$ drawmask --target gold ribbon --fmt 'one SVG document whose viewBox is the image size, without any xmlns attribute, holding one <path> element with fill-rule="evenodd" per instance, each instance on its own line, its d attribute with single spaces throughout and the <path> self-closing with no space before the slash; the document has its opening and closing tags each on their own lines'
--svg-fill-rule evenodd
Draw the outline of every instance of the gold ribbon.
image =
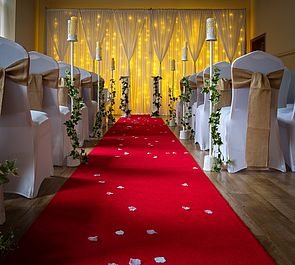
<svg viewBox="0 0 295 265">
<path fill-rule="evenodd" d="M 232 105 L 231 104 L 232 93 L 231 84 L 231 80 L 225 79 L 226 78 L 222 78 L 218 80 L 217 86 L 216 88 L 220 94 L 220 99 L 218 103 L 213 107 L 216 109 Z"/>
<path fill-rule="evenodd" d="M 59 87 L 58 93 L 58 97 L 59 105 L 66 106 L 68 107 L 69 106 L 69 102 L 68 89 L 65 85 L 65 78 L 61 77 L 58 80 L 58 89 Z"/>
<path fill-rule="evenodd" d="M 2 111 L 3 95 L 4 95 L 5 81 L 7 79 L 9 79 L 14 82 L 21 85 L 27 85 L 28 81 L 29 60 L 28 58 L 24 58 L 12 64 L 5 68 L 0 68 L 0 115 Z"/>
<path fill-rule="evenodd" d="M 203 88 L 204 84 L 203 80 L 203 76 L 197 76 L 197 88 Z"/>
<path fill-rule="evenodd" d="M 92 83 L 92 79 L 90 75 L 89 77 L 87 77 L 81 80 L 81 84 L 82 88 L 91 88 L 93 87 Z"/>
<path fill-rule="evenodd" d="M 277 109 L 277 99 L 278 93 L 274 93 L 272 103 L 272 92 L 279 89 L 283 75 L 283 70 L 279 70 L 266 75 L 258 72 L 254 73 L 243 69 L 233 68 L 233 85 L 234 89 L 250 87 L 248 102 L 248 123 L 246 141 L 246 161 L 248 167 L 268 167 L 269 157 L 269 141 L 270 133 L 271 113 L 271 109 Z"/>
<path fill-rule="evenodd" d="M 38 74 L 32 74 L 29 76 L 28 89 L 28 98 L 30 105 L 31 109 L 38 110 L 42 111 L 43 93 L 43 87 L 56 88 L 57 88 L 59 71 L 58 69 L 54 69 Z"/>
</svg>

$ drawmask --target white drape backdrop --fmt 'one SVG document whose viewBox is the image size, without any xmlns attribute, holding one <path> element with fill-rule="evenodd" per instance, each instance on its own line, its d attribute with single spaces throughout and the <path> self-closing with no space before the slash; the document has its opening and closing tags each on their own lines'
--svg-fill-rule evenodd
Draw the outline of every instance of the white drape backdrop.
<svg viewBox="0 0 295 265">
<path fill-rule="evenodd" d="M 186 40 L 188 43 L 188 48 L 194 63 L 194 68 L 193 72 L 196 73 L 196 63 L 204 43 L 206 35 L 206 23 L 204 23 L 205 19 L 211 16 L 212 12 L 208 10 L 180 10 L 179 15 L 184 33 Z"/>
<path fill-rule="evenodd" d="M 95 69 L 96 47 L 96 42 L 99 42 L 100 47 L 101 46 L 103 42 L 106 33 L 106 29 L 109 27 L 109 23 L 111 18 L 113 14 L 112 10 L 80 10 L 81 22 L 83 30 L 89 51 L 90 54 L 93 61 L 93 72 Z"/>
<path fill-rule="evenodd" d="M 151 39 L 151 26 L 150 15 L 146 15 L 142 30 L 138 32 L 138 38 L 133 55 L 130 62 L 131 82 L 131 96 L 130 101 L 132 113 L 151 113 L 152 82 L 151 75 L 158 75 L 159 67 L 159 61 Z M 78 11 L 83 11 L 79 17 L 78 30 L 78 41 L 75 45 L 75 61 L 78 67 L 91 71 L 93 70 L 93 60 L 87 42 L 87 37 L 88 33 L 84 34 L 87 26 L 82 27 L 82 19 L 88 19 L 86 9 L 76 10 L 47 9 L 47 54 L 58 60 L 59 58 L 57 51 L 62 43 L 67 46 L 66 40 L 67 36 L 67 20 L 70 16 L 81 13 Z M 111 16 L 102 44 L 103 56 L 101 63 L 101 73 L 106 82 L 106 87 L 108 87 L 111 76 L 110 66 L 111 62 L 111 58 L 115 58 L 116 66 L 115 75 L 117 95 L 116 99 L 115 110 L 115 114 L 121 114 L 119 109 L 121 90 L 121 85 L 118 78 L 122 75 L 126 75 L 128 67 L 128 63 L 119 31 L 113 16 Z M 174 84 L 176 97 L 180 94 L 179 85 L 179 81 L 182 77 L 183 73 L 183 69 L 181 59 L 181 49 L 185 40 L 187 39 L 190 48 L 191 43 L 196 41 L 190 36 L 186 38 L 179 14 L 177 9 L 174 28 L 169 24 L 166 25 L 166 30 L 171 29 L 172 33 L 166 54 L 163 59 L 162 64 L 162 109 L 165 114 L 167 110 L 167 95 L 168 87 L 172 85 L 171 81 L 170 62 L 172 58 L 176 60 L 175 82 Z M 201 72 L 209 63 L 209 43 L 204 41 L 196 63 L 196 70 Z M 214 62 L 223 61 L 229 61 L 220 35 L 223 32 L 219 32 L 217 37 L 218 39 L 214 44 Z M 242 55 L 245 51 L 245 24 L 243 24 L 238 41 L 238 46 L 235 53 L 234 58 Z M 194 74 L 194 60 L 190 53 L 187 64 L 187 74 Z M 64 61 L 70 62 L 70 48 L 65 51 Z M 245 10 L 234 10 L 233 14 L 242 13 L 245 19 Z M 100 14 L 109 10 L 94 9 L 94 13 Z M 202 12 L 208 12 L 212 15 L 213 10 L 196 10 Z M 60 29 L 62 23 L 65 24 L 65 32 Z M 183 10 L 184 13 L 188 11 L 188 17 L 193 10 Z M 206 15 L 201 15 L 205 18 L 201 25 L 205 24 Z M 164 12 L 170 12 L 170 10 L 161 10 Z M 231 26 L 235 26 L 235 21 L 233 21 Z M 150 14 L 151 11 L 143 10 Z M 98 41 L 98 37 L 96 37 L 94 41 Z M 192 48 L 196 49 L 193 43 Z"/>
<path fill-rule="evenodd" d="M 216 19 L 218 30 L 220 33 L 220 35 L 225 51 L 230 62 L 232 62 L 238 46 L 239 39 L 241 34 L 241 30 L 245 24 L 245 20 L 244 13 L 242 10 L 214 10 L 214 15 Z"/>
</svg>

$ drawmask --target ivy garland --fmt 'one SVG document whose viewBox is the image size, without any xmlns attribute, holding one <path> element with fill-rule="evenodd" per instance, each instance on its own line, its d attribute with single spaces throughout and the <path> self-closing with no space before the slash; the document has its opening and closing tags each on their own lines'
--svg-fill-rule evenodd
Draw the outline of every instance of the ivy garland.
<svg viewBox="0 0 295 265">
<path fill-rule="evenodd" d="M 93 133 L 94 137 L 100 138 L 102 135 L 102 127 L 103 119 L 106 115 L 105 110 L 105 95 L 103 90 L 104 88 L 104 80 L 101 78 L 99 78 L 98 94 L 99 99 L 99 103 L 98 110 L 96 114 L 96 117 L 95 122 L 93 128 Z"/>
<path fill-rule="evenodd" d="M 86 163 L 87 161 L 87 155 L 85 151 L 85 149 L 79 147 L 79 141 L 75 127 L 81 119 L 81 110 L 84 105 L 83 101 L 81 97 L 79 97 L 79 91 L 74 85 L 71 80 L 71 75 L 69 71 L 66 71 L 65 84 L 68 89 L 68 93 L 72 100 L 73 108 L 70 119 L 65 122 L 64 124 L 66 125 L 67 133 L 71 141 L 72 147 L 72 151 L 71 149 L 70 156 L 74 159 L 80 159 L 81 162 Z M 80 153 L 79 151 L 80 148 Z"/>
<path fill-rule="evenodd" d="M 4 163 L 0 163 L 0 185 L 7 183 L 9 181 L 7 177 L 10 175 L 16 176 L 17 174 L 17 169 L 15 164 L 15 160 L 11 161 L 6 160 Z"/>
<path fill-rule="evenodd" d="M 211 114 L 209 118 L 209 124 L 211 125 L 211 129 L 212 145 L 216 147 L 216 149 L 214 149 L 214 163 L 212 169 L 213 172 L 220 172 L 223 165 L 226 164 L 230 163 L 230 161 L 225 161 L 220 148 L 223 143 L 222 142 L 220 134 L 218 131 L 218 127 L 220 123 L 220 117 L 221 115 L 220 108 L 215 110 L 214 105 L 215 105 L 219 102 L 221 95 L 217 89 L 217 85 L 219 80 L 220 74 L 220 70 L 216 67 L 214 67 L 211 81 L 210 83 L 210 79 L 205 81 L 204 87 L 201 92 L 207 94 L 211 92 L 211 95 L 209 100 L 212 102 L 213 108 L 214 111 Z"/>
<path fill-rule="evenodd" d="M 191 92 L 192 93 L 189 81 L 187 77 L 183 77 L 183 78 L 181 81 L 182 87 L 186 88 L 185 89 L 185 93 L 182 92 L 180 96 L 181 101 L 187 106 L 186 110 L 187 110 L 183 117 L 181 119 L 181 124 L 183 128 L 183 130 L 192 132 L 191 133 L 191 137 L 193 136 L 194 132 L 194 131 L 190 125 L 190 120 L 192 117 L 192 108 L 189 104 L 191 96 Z"/>
<path fill-rule="evenodd" d="M 175 122 L 176 115 L 176 111 L 174 107 L 175 102 L 177 99 L 177 97 L 174 97 L 172 94 L 172 88 L 168 88 L 168 96 L 169 100 L 168 107 L 168 116 L 166 120 L 167 125 L 171 120 L 174 120 Z"/>
<path fill-rule="evenodd" d="M 115 98 L 116 94 L 115 87 L 115 81 L 112 77 L 112 79 L 110 79 L 110 89 L 111 91 L 109 96 L 110 104 L 109 108 L 107 112 L 107 116 L 109 121 L 115 122 L 114 112 Z"/>
<path fill-rule="evenodd" d="M 153 76 L 153 91 L 154 89 L 153 98 L 153 107 L 156 109 L 152 112 L 151 116 L 154 117 L 159 117 L 160 115 L 161 99 L 162 97 L 159 91 L 159 81 L 163 78 L 160 76 Z"/>
<path fill-rule="evenodd" d="M 122 112 L 123 112 L 126 117 L 129 117 L 131 112 L 132 111 L 128 108 L 129 100 L 128 96 L 129 82 L 129 76 L 121 76 L 119 80 L 121 80 L 122 84 L 122 96 L 120 101 L 120 105 L 119 107 Z"/>
</svg>

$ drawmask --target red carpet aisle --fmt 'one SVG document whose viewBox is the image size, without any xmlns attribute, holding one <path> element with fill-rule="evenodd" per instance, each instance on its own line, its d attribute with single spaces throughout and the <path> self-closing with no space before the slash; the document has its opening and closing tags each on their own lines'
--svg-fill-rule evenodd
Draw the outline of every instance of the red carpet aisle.
<svg viewBox="0 0 295 265">
<path fill-rule="evenodd" d="M 130 258 L 140 259 L 143 264 L 156 264 L 155 258 L 166 259 L 166 264 L 179 265 L 204 265 L 275 264 L 272 260 L 228 205 L 185 149 L 160 119 L 153 119 L 146 116 L 135 116 L 129 119 L 120 119 L 91 153 L 89 165 L 80 166 L 59 192 L 21 241 L 19 249 L 10 256 L 6 264 L 71 265 L 106 265 L 111 264 L 128 265 Z"/>
</svg>

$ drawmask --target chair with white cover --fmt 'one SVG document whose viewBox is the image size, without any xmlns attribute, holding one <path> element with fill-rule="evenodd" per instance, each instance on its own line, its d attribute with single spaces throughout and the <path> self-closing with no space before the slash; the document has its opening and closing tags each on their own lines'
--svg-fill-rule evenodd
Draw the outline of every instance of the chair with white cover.
<svg viewBox="0 0 295 265">
<path fill-rule="evenodd" d="M 295 99 L 294 95 L 295 85 L 295 73 L 290 71 L 286 67 L 285 69 L 280 91 L 283 87 L 284 92 L 289 96 L 286 101 L 285 107 L 279 108 L 277 114 L 279 126 L 280 136 L 284 158 L 286 163 L 294 173 L 295 171 L 295 105 L 294 103 Z M 281 101 L 281 107 L 283 105 Z"/>
<path fill-rule="evenodd" d="M 231 162 L 228 166 L 228 172 L 233 173 L 246 168 L 273 168 L 285 172 L 286 168 L 280 142 L 277 115 L 278 94 L 283 74 L 283 64 L 279 59 L 271 55 L 261 51 L 255 51 L 237 58 L 232 65 L 232 102 L 229 113 L 222 118 L 220 126 L 225 126 L 225 138 L 222 140 L 225 146 L 226 154 L 224 154 Z"/>
<path fill-rule="evenodd" d="M 30 76 L 29 80 L 28 93 L 33 95 L 28 98 L 33 100 L 30 105 L 45 112 L 48 116 L 51 123 L 52 131 L 52 142 L 53 164 L 57 166 L 61 166 L 66 165 L 66 158 L 71 149 L 70 139 L 67 135 L 65 123 L 70 117 L 70 112 L 68 108 L 64 108 L 60 111 L 58 99 L 58 89 L 59 70 L 57 62 L 52 58 L 43 54 L 33 51 L 29 52 L 30 64 L 30 68 L 29 70 Z M 32 93 L 35 89 L 39 93 Z M 34 96 L 34 94 L 40 96 L 40 98 Z"/>
<path fill-rule="evenodd" d="M 93 133 L 93 126 L 95 121 L 95 117 L 97 112 L 98 105 L 96 101 L 92 100 L 92 93 L 93 87 L 92 74 L 89 72 L 83 69 L 79 68 L 80 72 L 81 83 L 82 93 L 82 97 L 88 109 L 88 118 L 89 130 L 89 134 L 92 135 Z"/>
<path fill-rule="evenodd" d="M 84 141 L 89 139 L 89 134 L 88 109 L 86 105 L 84 105 L 81 110 L 81 119 L 78 123 L 77 128 L 77 134 L 79 141 L 79 145 L 82 146 L 84 145 Z M 67 107 L 71 110 L 71 103 L 69 98 L 67 95 L 67 88 L 61 86 L 61 90 L 59 92 L 59 101 L 61 106 Z M 70 72 L 70 65 L 64 62 L 58 62 L 59 68 L 59 75 L 61 79 L 65 78 L 66 76 L 66 71 Z M 79 89 L 79 94 L 81 97 L 81 89 L 80 74 L 80 70 L 76 67 L 74 67 L 74 86 Z"/>
<path fill-rule="evenodd" d="M 53 170 L 51 140 L 51 125 L 46 113 L 38 111 L 30 110 L 29 100 L 28 99 L 27 88 L 29 76 L 29 58 L 28 54 L 24 48 L 15 42 L 0 37 L 0 70 L 1 68 L 0 80 L 1 101 L 0 108 L 1 112 L 0 119 L 0 155 L 0 161 L 7 160 L 16 160 L 16 164 L 18 171 L 18 176 L 13 176 L 9 177 L 9 183 L 5 184 L 4 191 L 7 192 L 20 194 L 28 198 L 33 198 L 37 196 L 39 188 L 43 180 L 53 174 Z"/>
<path fill-rule="evenodd" d="M 204 103 L 198 106 L 196 111 L 195 120 L 196 127 L 195 134 L 195 143 L 199 144 L 201 150 L 208 150 L 209 148 L 209 127 L 210 105 L 210 95 L 208 94 L 204 94 Z M 231 78 L 230 65 L 228 62 L 219 62 L 213 65 L 216 67 L 220 70 L 220 79 L 226 80 L 230 80 Z M 205 80 L 211 79 L 210 78 L 210 67 L 208 67 L 204 70 L 203 75 L 203 81 L 205 84 Z"/>
<path fill-rule="evenodd" d="M 204 103 L 204 95 L 205 94 L 201 93 L 203 86 L 204 88 L 203 79 L 203 71 L 196 73 L 196 101 L 193 103 L 192 108 L 192 128 L 195 132 L 196 128 L 196 121 L 195 117 L 196 115 L 196 111 L 198 107 L 199 106 Z"/>
</svg>

